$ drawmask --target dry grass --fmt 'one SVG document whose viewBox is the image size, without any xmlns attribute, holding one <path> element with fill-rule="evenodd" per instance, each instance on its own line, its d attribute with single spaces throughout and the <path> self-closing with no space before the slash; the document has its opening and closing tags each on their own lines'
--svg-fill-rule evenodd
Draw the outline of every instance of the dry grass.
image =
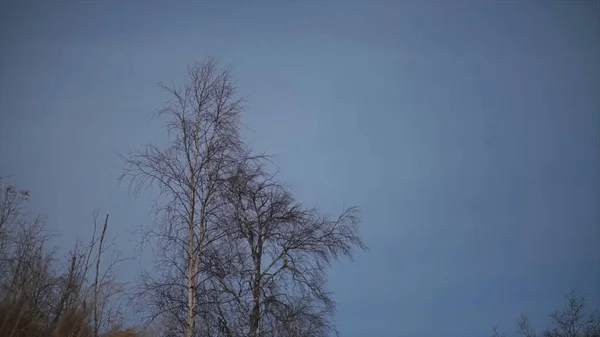
<svg viewBox="0 0 600 337">
<path fill-rule="evenodd" d="M 43 318 L 44 314 L 35 309 L 23 303 L 10 303 L 7 299 L 0 303 L 0 337 L 94 337 L 93 327 L 90 323 L 90 313 L 85 311 L 80 307 L 72 307 L 66 310 L 58 322 L 50 322 Z M 100 335 L 99 337 L 141 337 L 142 335 L 133 328 L 120 329 L 117 325 L 107 332 Z"/>
</svg>

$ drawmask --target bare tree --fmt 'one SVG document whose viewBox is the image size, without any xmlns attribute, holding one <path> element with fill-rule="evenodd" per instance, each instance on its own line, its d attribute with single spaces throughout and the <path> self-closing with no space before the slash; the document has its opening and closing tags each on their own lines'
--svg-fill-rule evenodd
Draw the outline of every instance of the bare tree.
<svg viewBox="0 0 600 337">
<path fill-rule="evenodd" d="M 577 290 L 573 290 L 566 296 L 567 304 L 566 308 L 561 311 L 556 311 L 550 314 L 551 320 L 551 325 L 540 333 L 536 333 L 527 317 L 523 313 L 517 323 L 516 333 L 524 337 L 535 337 L 539 336 L 546 337 L 600 337 L 600 313 L 597 308 L 596 311 L 586 314 L 586 304 L 585 297 Z M 498 336 L 497 329 L 494 336 Z"/>
<path fill-rule="evenodd" d="M 0 177 L 0 282 L 3 286 L 2 291 L 6 291 L 8 280 L 5 278 L 12 275 L 9 271 L 10 265 L 14 263 L 14 259 L 11 258 L 11 251 L 13 251 L 18 243 L 21 230 L 31 226 L 26 226 L 31 222 L 26 219 L 26 215 L 23 210 L 23 205 L 27 200 L 30 192 L 24 189 L 20 189 L 8 183 L 5 178 Z M 41 223 L 41 217 L 34 220 L 37 224 Z M 39 226 L 33 226 L 31 227 L 39 228 Z"/>
<path fill-rule="evenodd" d="M 94 337 L 98 337 L 99 333 L 100 319 L 100 303 L 99 299 L 100 291 L 100 283 L 99 285 L 101 258 L 102 256 L 105 238 L 108 222 L 109 214 L 106 214 L 105 220 L 101 235 L 99 239 L 98 246 L 98 253 L 96 263 L 95 276 L 93 286 L 93 297 L 94 333 Z"/>
<path fill-rule="evenodd" d="M 498 327 L 494 327 L 493 330 L 492 337 L 506 337 L 506 335 L 499 332 Z"/>
<path fill-rule="evenodd" d="M 162 86 L 172 98 L 167 107 L 158 111 L 157 116 L 166 117 L 169 140 L 165 148 L 149 145 L 125 158 L 125 168 L 120 180 L 126 177 L 130 178 L 132 190 L 136 195 L 143 187 L 157 187 L 160 192 L 155 204 L 156 224 L 145 228 L 145 241 L 155 243 L 157 262 L 154 273 L 144 273 L 138 299 L 145 299 L 144 306 L 152 311 L 150 317 L 167 316 L 170 322 L 175 323 L 174 329 L 183 332 L 186 337 L 190 337 L 197 333 L 196 321 L 204 315 L 201 311 L 199 300 L 205 280 L 200 269 L 206 247 L 220 236 L 219 228 L 213 226 L 216 212 L 222 205 L 218 197 L 224 179 L 231 174 L 232 168 L 240 160 L 250 156 L 240 137 L 240 115 L 243 110 L 243 100 L 236 97 L 236 87 L 227 68 L 220 67 L 216 59 L 210 57 L 188 68 L 189 82 L 182 88 Z"/>
<path fill-rule="evenodd" d="M 596 312 L 586 315 L 585 310 L 585 298 L 578 290 L 574 290 L 566 296 L 567 306 L 563 311 L 554 311 L 551 315 L 553 327 L 543 332 L 543 337 L 596 337 L 600 336 L 600 314 L 597 309 Z"/>
<path fill-rule="evenodd" d="M 123 285 L 115 282 L 113 270 L 115 264 L 122 261 L 113 249 L 113 256 L 108 256 L 108 264 L 105 265 L 99 261 L 106 259 L 109 248 L 113 248 L 112 244 L 106 245 L 106 229 L 108 224 L 106 220 L 101 235 L 97 237 L 96 213 L 94 217 L 94 233 L 88 246 L 79 241 L 68 254 L 63 269 L 56 255 L 57 249 L 49 244 L 53 233 L 47 229 L 41 217 L 28 214 L 23 207 L 29 193 L 0 181 L 0 221 L 2 225 L 0 264 L 2 272 L 0 276 L 0 331 L 5 335 L 13 337 L 28 336 L 50 336 L 97 337 L 110 331 L 121 331 L 117 329 L 120 317 L 118 295 L 123 293 Z M 88 325 L 88 320 L 92 321 L 92 325 Z"/>
<path fill-rule="evenodd" d="M 54 277 L 55 250 L 48 248 L 48 242 L 54 234 L 45 228 L 42 216 L 28 214 L 23 207 L 29 196 L 29 192 L 6 183 L 0 178 L 0 242 L 0 301 L 11 307 L 12 311 L 17 314 L 13 317 L 13 322 L 0 322 L 0 326 L 7 323 L 14 323 L 13 327 L 18 325 L 21 320 L 27 317 L 45 319 L 54 304 L 55 287 L 56 283 Z"/>
<path fill-rule="evenodd" d="M 129 259 L 121 256 L 120 252 L 115 247 L 114 241 L 107 244 L 107 234 L 109 214 L 105 215 L 104 221 L 100 235 L 96 236 L 98 225 L 97 221 L 99 212 L 95 212 L 94 217 L 94 230 L 88 252 L 88 256 L 92 255 L 93 250 L 96 250 L 96 254 L 91 261 L 95 264 L 93 276 L 93 281 L 87 291 L 87 297 L 91 297 L 93 330 L 94 337 L 98 337 L 101 333 L 122 325 L 122 315 L 121 306 L 125 293 L 125 283 L 117 282 L 114 269 L 116 265 Z M 104 264 L 103 257 L 108 259 Z"/>
<path fill-rule="evenodd" d="M 153 243 L 156 255 L 155 270 L 143 272 L 136 298 L 149 312 L 149 321 L 159 320 L 169 330 L 165 335 L 182 334 L 186 336 L 271 337 L 325 336 L 336 329 L 331 320 L 336 305 L 326 286 L 326 273 L 331 263 L 342 258 L 351 258 L 356 249 L 367 249 L 357 235 L 358 208 L 347 208 L 338 218 L 332 218 L 296 202 L 288 187 L 269 176 L 264 166 L 266 155 L 253 155 L 240 136 L 240 115 L 243 110 L 243 101 L 235 96 L 235 87 L 227 68 L 221 68 L 213 57 L 188 67 L 189 81 L 182 89 L 163 86 L 172 97 L 167 107 L 159 111 L 156 115 L 167 117 L 168 143 L 164 149 L 149 145 L 125 158 L 125 170 L 120 179 L 130 178 L 133 192 L 137 194 L 145 187 L 158 187 L 159 194 L 154 205 L 156 225 L 144 227 L 145 243 Z"/>
<path fill-rule="evenodd" d="M 23 215 L 22 204 L 29 198 L 29 191 L 17 188 L 14 186 L 6 183 L 4 178 L 0 176 L 0 232 L 7 236 L 9 226 L 16 223 L 18 218 Z"/>
<path fill-rule="evenodd" d="M 326 287 L 326 272 L 331 263 L 342 258 L 352 258 L 356 249 L 366 249 L 356 232 L 359 219 L 358 209 L 354 207 L 344 210 L 339 217 L 332 219 L 315 209 L 309 209 L 297 202 L 287 186 L 277 181 L 254 162 L 244 162 L 227 182 L 223 197 L 227 206 L 222 208 L 219 223 L 226 235 L 209 248 L 203 266 L 207 273 L 213 276 L 210 280 L 211 287 L 220 291 L 206 294 L 215 295 L 208 302 L 214 303 L 213 336 L 248 336 L 252 337 L 285 336 L 293 337 L 308 336 L 326 336 L 336 330 L 331 320 L 335 303 Z"/>
<path fill-rule="evenodd" d="M 125 295 L 124 284 L 116 281 L 114 273 L 114 269 L 117 264 L 123 262 L 128 259 L 120 257 L 120 252 L 114 247 L 114 243 L 107 244 L 108 214 L 105 216 L 105 220 L 98 235 L 98 212 L 94 212 L 92 236 L 87 244 L 78 241 L 70 251 L 67 258 L 68 264 L 67 272 L 59 278 L 60 282 L 61 293 L 54 319 L 55 324 L 60 320 L 61 315 L 74 307 L 85 310 L 91 315 L 92 327 L 91 331 L 94 337 L 98 337 L 102 331 L 106 331 L 118 323 L 122 312 L 119 310 L 121 297 Z M 108 258 L 106 266 L 102 264 L 103 257 Z"/>
<path fill-rule="evenodd" d="M 524 337 L 534 337 L 537 335 L 536 334 L 531 326 L 529 319 L 523 314 L 522 314 L 518 321 L 516 330 L 518 334 L 522 335 Z"/>
</svg>

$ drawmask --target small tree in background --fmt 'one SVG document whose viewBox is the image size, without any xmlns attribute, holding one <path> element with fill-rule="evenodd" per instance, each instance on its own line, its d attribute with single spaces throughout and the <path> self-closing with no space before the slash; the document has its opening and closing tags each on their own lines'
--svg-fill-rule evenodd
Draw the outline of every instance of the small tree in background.
<svg viewBox="0 0 600 337">
<path fill-rule="evenodd" d="M 597 309 L 591 312 L 587 312 L 585 297 L 577 290 L 573 290 L 566 296 L 567 304 L 565 308 L 561 311 L 556 311 L 550 314 L 551 320 L 550 326 L 540 332 L 536 332 L 527 316 L 522 314 L 517 323 L 516 332 L 523 337 L 600 337 L 600 311 Z M 494 329 L 493 337 L 500 337 L 504 336 Z"/>
<path fill-rule="evenodd" d="M 123 285 L 115 282 L 113 270 L 114 265 L 122 260 L 116 255 L 110 256 L 107 267 L 102 267 L 101 261 L 112 247 L 112 253 L 116 253 L 114 246 L 106 244 L 106 233 L 108 225 L 108 215 L 105 219 L 101 234 L 97 234 L 97 212 L 94 217 L 94 232 L 89 244 L 85 245 L 81 242 L 77 242 L 64 261 L 56 257 L 56 249 L 49 244 L 53 233 L 47 230 L 41 217 L 28 214 L 24 207 L 29 195 L 27 190 L 19 189 L 0 178 L 0 271 L 0 336 L 19 337 L 60 337 L 64 336 L 79 337 L 109 337 L 128 332 L 131 337 L 132 330 L 121 330 L 122 317 L 119 310 L 118 296 L 124 292 Z"/>
</svg>

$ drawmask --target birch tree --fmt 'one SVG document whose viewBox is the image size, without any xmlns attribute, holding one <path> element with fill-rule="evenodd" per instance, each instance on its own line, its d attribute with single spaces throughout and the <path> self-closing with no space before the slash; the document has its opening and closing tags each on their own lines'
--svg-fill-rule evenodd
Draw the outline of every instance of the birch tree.
<svg viewBox="0 0 600 337">
<path fill-rule="evenodd" d="M 357 250 L 366 249 L 357 232 L 359 212 L 357 207 L 346 208 L 338 217 L 330 217 L 313 208 L 307 208 L 296 200 L 289 187 L 267 174 L 262 167 L 252 164 L 241 165 L 236 173 L 228 180 L 223 198 L 226 202 L 220 224 L 228 229 L 222 231 L 229 234 L 212 247 L 205 265 L 207 272 L 215 277 L 210 280 L 218 298 L 213 298 L 215 319 L 211 320 L 217 325 L 213 329 L 213 336 L 239 337 L 244 336 L 256 337 L 287 336 L 292 337 L 309 336 L 313 337 L 326 336 L 337 330 L 331 320 L 334 312 L 335 302 L 326 286 L 326 273 L 332 262 L 352 257 Z"/>
<path fill-rule="evenodd" d="M 222 205 L 218 197 L 224 179 L 230 175 L 235 163 L 249 158 L 249 152 L 240 137 L 240 117 L 244 107 L 242 98 L 237 97 L 236 87 L 228 68 L 220 66 L 215 58 L 209 57 L 188 67 L 188 81 L 182 88 L 160 85 L 172 97 L 167 106 L 157 112 L 157 116 L 166 118 L 166 127 L 169 137 L 165 147 L 150 145 L 125 157 L 125 168 L 121 180 L 127 177 L 130 181 L 133 193 L 137 195 L 143 187 L 156 187 L 159 193 L 154 206 L 156 223 L 144 228 L 146 243 L 152 243 L 157 257 L 154 271 L 143 273 L 139 296 L 145 308 L 151 311 L 150 319 L 161 317 L 173 323 L 173 328 L 188 337 L 201 334 L 196 322 L 204 316 L 201 302 L 207 279 L 201 271 L 201 265 L 206 247 L 222 235 L 217 227 L 212 226 L 217 211 Z"/>
</svg>

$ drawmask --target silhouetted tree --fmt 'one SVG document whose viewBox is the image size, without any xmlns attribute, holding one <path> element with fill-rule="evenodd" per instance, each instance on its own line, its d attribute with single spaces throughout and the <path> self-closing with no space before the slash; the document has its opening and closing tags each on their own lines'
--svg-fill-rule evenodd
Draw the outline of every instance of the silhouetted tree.
<svg viewBox="0 0 600 337">
<path fill-rule="evenodd" d="M 183 88 L 164 87 L 173 99 L 156 114 L 167 118 L 168 142 L 164 148 L 149 145 L 125 158 L 125 169 L 120 179 L 130 178 L 133 193 L 137 194 L 145 187 L 158 187 L 159 194 L 154 205 L 156 225 L 144 227 L 145 243 L 151 243 L 157 257 L 154 271 L 143 271 L 136 298 L 141 307 L 148 310 L 150 322 L 158 319 L 165 327 L 165 335 L 249 337 L 286 336 L 325 336 L 336 329 L 331 320 L 334 309 L 334 301 L 326 287 L 326 272 L 332 261 L 352 256 L 355 250 L 366 248 L 355 231 L 360 216 L 357 207 L 344 210 L 341 216 L 333 219 L 314 209 L 306 208 L 295 200 L 289 188 L 266 173 L 266 154 L 254 155 L 240 135 L 243 100 L 236 97 L 236 89 L 228 68 L 221 68 L 215 58 L 210 57 L 188 68 L 189 80 Z"/>
<path fill-rule="evenodd" d="M 150 309 L 152 316 L 165 315 L 171 317 L 171 323 L 177 322 L 173 328 L 184 333 L 185 337 L 192 337 L 197 331 L 195 322 L 203 316 L 199 293 L 203 291 L 205 279 L 200 269 L 206 247 L 221 235 L 218 228 L 213 226 L 215 214 L 222 203 L 218 198 L 220 188 L 225 177 L 229 176 L 238 161 L 248 159 L 250 155 L 240 136 L 240 115 L 243 110 L 243 99 L 236 97 L 236 88 L 228 69 L 220 67 L 216 59 L 211 57 L 188 68 L 189 82 L 182 88 L 161 86 L 173 97 L 167 107 L 158 111 L 157 115 L 166 117 L 169 140 L 167 146 L 161 149 L 151 144 L 127 157 L 125 169 L 121 179 L 129 177 L 135 194 L 144 186 L 157 186 L 161 192 L 155 203 L 156 225 L 145 227 L 145 238 L 152 242 L 158 257 L 155 273 L 143 273 L 139 296 L 145 308 Z"/>
<path fill-rule="evenodd" d="M 530 321 L 526 315 L 522 314 L 517 323 L 516 333 L 524 337 L 600 337 L 600 313 L 597 308 L 595 311 L 586 313 L 586 304 L 585 297 L 577 290 L 573 290 L 566 296 L 567 304 L 565 308 L 561 311 L 556 311 L 550 314 L 551 320 L 551 325 L 547 328 L 538 333 L 533 328 Z M 499 336 L 497 330 L 495 330 L 494 336 Z"/>
<path fill-rule="evenodd" d="M 356 249 L 367 249 L 356 233 L 360 215 L 356 207 L 345 209 L 339 217 L 332 219 L 315 209 L 310 209 L 297 202 L 287 186 L 277 181 L 254 162 L 245 162 L 228 181 L 223 198 L 226 205 L 218 222 L 227 235 L 214 244 L 207 253 L 206 267 L 207 273 L 214 276 L 210 281 L 213 287 L 218 290 L 211 302 L 217 307 L 214 331 L 220 331 L 219 335 L 260 337 L 275 336 L 326 336 L 336 330 L 331 320 L 335 303 L 326 287 L 326 272 L 331 262 L 344 258 L 351 258 Z"/>
<path fill-rule="evenodd" d="M 0 336 L 21 337 L 53 336 L 94 337 L 109 337 L 122 332 L 119 305 L 115 300 L 124 290 L 122 285 L 114 281 L 113 266 L 123 260 L 114 255 L 109 257 L 107 266 L 101 267 L 101 259 L 113 245 L 106 245 L 106 229 L 108 225 L 107 216 L 100 236 L 96 236 L 96 213 L 94 219 L 94 233 L 88 245 L 78 242 L 68 255 L 63 270 L 61 260 L 56 257 L 56 249 L 49 244 L 53 233 L 46 228 L 41 216 L 31 215 L 25 211 L 24 205 L 29 195 L 28 191 L 17 188 L 0 179 L 0 271 Z"/>
</svg>

